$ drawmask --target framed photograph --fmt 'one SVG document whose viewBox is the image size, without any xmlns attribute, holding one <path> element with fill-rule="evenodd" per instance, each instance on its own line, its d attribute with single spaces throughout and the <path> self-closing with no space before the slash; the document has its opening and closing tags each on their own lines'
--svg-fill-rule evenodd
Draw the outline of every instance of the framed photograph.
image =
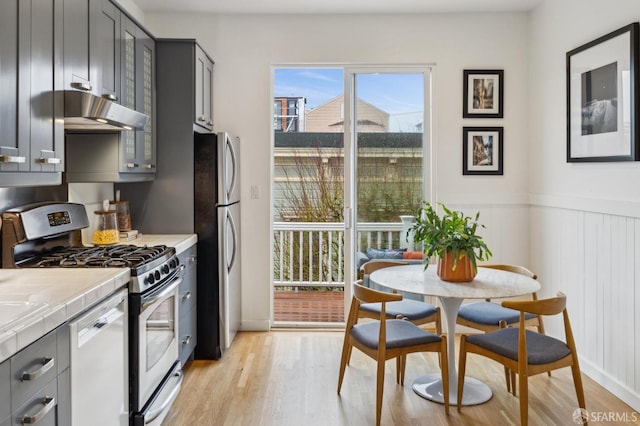
<svg viewBox="0 0 640 426">
<path fill-rule="evenodd" d="M 636 161 L 640 160 L 640 154 L 638 134 L 636 129 L 638 109 L 638 23 L 633 23 L 584 45 L 570 51 L 566 55 L 567 103 L 567 162 L 593 162 Z"/>
<path fill-rule="evenodd" d="M 503 91 L 504 70 L 464 70 L 463 75 L 463 84 L 464 88 L 463 97 L 463 118 L 503 118 Z"/>
<path fill-rule="evenodd" d="M 463 175 L 503 175 L 503 127 L 463 127 Z"/>
</svg>

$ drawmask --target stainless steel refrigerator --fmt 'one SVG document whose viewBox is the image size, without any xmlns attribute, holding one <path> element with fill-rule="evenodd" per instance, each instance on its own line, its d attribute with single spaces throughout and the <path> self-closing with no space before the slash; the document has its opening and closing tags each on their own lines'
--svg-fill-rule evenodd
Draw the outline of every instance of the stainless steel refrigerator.
<svg viewBox="0 0 640 426">
<path fill-rule="evenodd" d="M 197 340 L 194 357 L 201 359 L 217 359 L 225 349 L 229 348 L 240 326 L 240 315 L 241 281 L 239 257 L 240 253 L 240 206 L 239 139 L 227 133 L 209 134 L 194 133 L 194 230 L 198 235 Z M 218 311 L 211 308 L 218 306 Z"/>
<path fill-rule="evenodd" d="M 154 182 L 147 183 L 130 183 L 116 185 L 121 191 L 122 198 L 130 203 L 133 228 L 149 234 L 196 233 L 198 237 L 197 250 L 197 291 L 196 295 L 197 317 L 197 330 L 194 357 L 198 359 L 218 359 L 231 344 L 240 326 L 241 308 L 240 239 L 240 175 L 239 138 L 226 133 L 203 133 L 192 130 L 187 137 L 185 131 L 177 132 L 176 127 L 167 125 L 162 136 L 165 143 L 158 145 L 158 168 Z"/>
</svg>

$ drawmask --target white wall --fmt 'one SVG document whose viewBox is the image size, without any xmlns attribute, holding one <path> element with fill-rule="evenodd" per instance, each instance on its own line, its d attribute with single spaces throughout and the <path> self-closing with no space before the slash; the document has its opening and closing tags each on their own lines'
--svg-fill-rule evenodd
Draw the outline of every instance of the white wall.
<svg viewBox="0 0 640 426">
<path fill-rule="evenodd" d="M 528 95 L 528 18 L 527 14 L 421 15 L 375 16 L 371 15 L 332 16 L 304 15 L 282 16 L 231 16 L 163 14 L 146 14 L 144 23 L 157 37 L 181 37 L 196 38 L 215 60 L 214 105 L 216 127 L 239 135 L 241 140 L 243 207 L 242 219 L 243 329 L 267 329 L 270 321 L 270 246 L 271 206 L 270 191 L 272 154 L 271 81 L 271 66 L 280 64 L 435 64 L 435 152 L 437 156 L 436 194 L 439 199 L 470 212 L 482 211 L 481 219 L 488 227 L 486 237 L 495 254 L 494 260 L 529 264 L 527 191 Z M 462 76 L 465 69 L 505 69 L 505 118 L 500 120 L 462 119 Z M 505 176 L 462 176 L 462 128 L 466 125 L 504 126 Z M 250 199 L 250 188 L 253 184 L 260 187 L 260 199 Z"/>
<path fill-rule="evenodd" d="M 532 265 L 543 283 L 543 295 L 550 295 L 561 289 L 566 293 L 583 370 L 636 409 L 640 409 L 640 354 L 640 267 L 640 189 L 637 184 L 640 177 L 640 163 L 614 163 L 568 164 L 566 160 L 566 52 L 630 23 L 640 20 L 640 2 L 633 0 L 617 0 L 609 2 L 576 0 L 547 0 L 531 14 L 530 102 L 531 106 L 530 137 L 531 245 Z M 562 333 L 555 322 L 550 328 L 551 333 Z"/>
</svg>

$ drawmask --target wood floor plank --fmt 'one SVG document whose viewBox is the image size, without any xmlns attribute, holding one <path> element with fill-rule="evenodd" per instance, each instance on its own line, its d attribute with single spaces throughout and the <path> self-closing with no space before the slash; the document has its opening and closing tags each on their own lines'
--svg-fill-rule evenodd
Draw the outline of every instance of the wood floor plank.
<svg viewBox="0 0 640 426">
<path fill-rule="evenodd" d="M 355 349 L 339 396 L 336 392 L 343 331 L 294 330 L 263 332 L 241 332 L 220 361 L 193 361 L 186 365 L 183 389 L 164 422 L 165 426 L 289 426 L 309 425 L 314 426 L 354 426 L 375 424 L 375 363 Z M 487 383 L 493 391 L 493 398 L 485 404 L 463 408 L 459 414 L 453 406 L 449 416 L 445 415 L 443 406 L 420 398 L 411 389 L 412 380 L 421 375 L 440 371 L 436 354 L 413 354 L 408 357 L 405 386 L 395 384 L 395 361 L 389 361 L 386 366 L 382 419 L 382 425 L 519 425 L 519 399 L 506 391 L 502 366 L 478 356 L 470 355 L 467 364 L 467 373 Z M 573 425 L 572 414 L 578 405 L 569 368 L 553 371 L 551 379 L 545 374 L 529 378 L 529 425 Z M 635 413 L 633 409 L 583 374 L 587 410 L 594 412 Z"/>
</svg>

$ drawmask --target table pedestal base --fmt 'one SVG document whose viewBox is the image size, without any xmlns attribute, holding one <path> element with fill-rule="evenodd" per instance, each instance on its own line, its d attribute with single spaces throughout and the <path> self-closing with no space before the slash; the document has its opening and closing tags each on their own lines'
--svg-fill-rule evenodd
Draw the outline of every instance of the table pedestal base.
<svg viewBox="0 0 640 426">
<path fill-rule="evenodd" d="M 425 399 L 444 404 L 444 399 L 443 386 L 440 374 L 434 373 L 417 378 L 412 385 L 414 392 Z M 492 398 L 492 390 L 484 383 L 474 378 L 469 377 L 465 377 L 463 399 L 461 405 L 467 406 L 481 404 Z M 453 406 L 457 405 L 457 384 L 450 384 L 450 405 Z"/>
</svg>

